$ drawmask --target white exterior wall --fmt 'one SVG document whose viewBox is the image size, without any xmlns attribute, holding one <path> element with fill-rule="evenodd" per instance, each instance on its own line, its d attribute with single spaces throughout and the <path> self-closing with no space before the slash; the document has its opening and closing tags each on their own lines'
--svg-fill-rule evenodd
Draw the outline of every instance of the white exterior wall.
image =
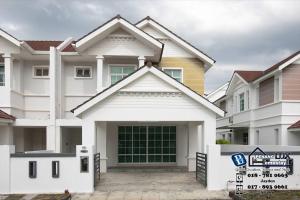
<svg viewBox="0 0 300 200">
<path fill-rule="evenodd" d="M 4 146 L 0 145 L 0 155 L 3 162 L 0 163 L 1 169 L 0 173 L 1 177 L 0 182 L 0 194 L 15 194 L 22 193 L 20 194 L 33 193 L 61 193 L 66 189 L 72 193 L 73 192 L 89 193 L 94 191 L 94 179 L 93 172 L 94 168 L 93 163 L 93 154 L 94 152 L 93 147 L 85 147 L 88 151 L 88 153 L 81 153 L 82 146 L 77 146 L 76 157 L 10 157 L 10 153 L 14 153 L 14 146 Z M 80 156 L 89 156 L 89 166 L 88 173 L 80 173 Z M 28 165 L 29 161 L 37 161 L 37 178 L 29 178 L 28 169 Z M 59 178 L 52 178 L 52 161 L 59 161 Z"/>
</svg>

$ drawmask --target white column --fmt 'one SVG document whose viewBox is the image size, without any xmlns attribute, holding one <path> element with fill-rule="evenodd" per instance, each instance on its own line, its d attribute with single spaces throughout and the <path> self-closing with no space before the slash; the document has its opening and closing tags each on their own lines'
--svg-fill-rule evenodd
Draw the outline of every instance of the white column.
<svg viewBox="0 0 300 200">
<path fill-rule="evenodd" d="M 138 57 L 139 67 L 141 67 L 145 65 L 145 57 L 144 56 L 140 56 Z"/>
<path fill-rule="evenodd" d="M 82 123 L 82 145 L 85 146 L 95 146 L 96 142 L 96 133 L 95 122 L 91 120 L 83 120 Z"/>
<path fill-rule="evenodd" d="M 198 135 L 199 129 L 199 123 L 195 122 L 189 122 L 188 127 L 188 171 L 195 171 L 196 169 L 196 152 L 200 151 L 199 150 L 199 133 Z"/>
<path fill-rule="evenodd" d="M 5 87 L 10 90 L 11 88 L 12 90 L 12 81 L 13 65 L 13 60 L 11 56 L 11 54 L 4 54 L 3 56 L 4 60 L 5 74 Z"/>
<path fill-rule="evenodd" d="M 55 144 L 56 142 L 55 147 L 55 152 L 57 153 L 61 153 L 61 134 L 62 130 L 61 132 L 62 128 L 60 126 L 56 126 L 55 139 Z"/>
<path fill-rule="evenodd" d="M 97 144 L 96 151 L 100 153 L 100 171 L 103 172 L 107 172 L 107 158 L 106 150 L 107 136 L 107 122 L 97 122 L 96 127 L 97 125 Z"/>
<path fill-rule="evenodd" d="M 104 87 L 103 80 L 103 65 L 104 57 L 102 56 L 98 56 L 96 57 L 97 61 L 97 92 L 101 92 L 102 91 Z"/>
<path fill-rule="evenodd" d="M 202 138 L 203 144 L 202 142 L 204 153 L 206 153 L 207 147 L 207 145 L 215 145 L 216 143 L 216 118 L 207 118 L 203 123 L 203 140 Z"/>
<path fill-rule="evenodd" d="M 256 135 L 255 128 L 250 126 L 248 129 L 248 145 L 255 145 L 255 137 L 258 137 Z"/>
<path fill-rule="evenodd" d="M 56 149 L 55 147 L 56 145 L 56 138 L 55 131 L 56 133 L 55 129 L 56 129 L 55 125 L 49 125 L 48 127 L 47 125 L 46 132 L 46 149 L 49 150 L 54 151 L 55 153 Z"/>
</svg>

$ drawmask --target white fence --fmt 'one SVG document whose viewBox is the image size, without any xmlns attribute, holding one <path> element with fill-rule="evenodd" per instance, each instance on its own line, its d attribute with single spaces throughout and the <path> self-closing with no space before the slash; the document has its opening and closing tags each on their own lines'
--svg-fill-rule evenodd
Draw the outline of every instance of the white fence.
<svg viewBox="0 0 300 200">
<path fill-rule="evenodd" d="M 15 154 L 14 150 L 14 146 L 0 145 L 0 156 L 1 160 L 0 165 L 0 194 L 25 193 L 62 193 L 66 190 L 73 192 L 82 192 L 86 193 L 93 192 L 94 188 L 94 171 L 93 158 L 94 152 L 92 147 L 76 146 L 76 154 L 58 154 L 45 152 L 41 153 L 37 153 Z M 88 163 L 87 167 L 83 173 L 81 162 L 84 157 Z M 54 170 L 52 164 L 53 161 L 58 161 L 59 164 Z M 34 168 L 30 168 L 29 162 L 37 163 Z M 53 176 L 53 170 L 57 171 L 58 176 Z"/>
<path fill-rule="evenodd" d="M 264 152 L 281 152 L 290 153 L 290 157 L 293 159 L 294 163 L 293 171 L 293 175 L 291 175 L 287 178 L 278 178 L 278 183 L 284 185 L 288 185 L 288 189 L 293 190 L 300 189 L 300 147 L 292 146 L 259 146 L 237 145 L 207 145 L 208 169 L 208 177 L 207 190 L 235 190 L 237 168 L 234 164 L 231 158 L 232 154 L 241 152 L 245 154 L 246 159 L 248 164 L 248 156 L 256 147 L 260 147 Z M 253 185 L 257 184 L 257 179 L 247 178 L 244 182 L 245 185 Z"/>
</svg>

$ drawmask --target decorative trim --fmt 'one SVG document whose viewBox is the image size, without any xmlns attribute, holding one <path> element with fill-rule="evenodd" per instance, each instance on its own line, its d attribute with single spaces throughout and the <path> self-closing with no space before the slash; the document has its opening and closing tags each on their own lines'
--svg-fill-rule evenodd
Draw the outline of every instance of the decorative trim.
<svg viewBox="0 0 300 200">
<path fill-rule="evenodd" d="M 165 92 L 147 91 L 121 91 L 116 94 L 119 96 L 138 96 L 147 97 L 151 96 L 158 97 L 182 97 L 182 92 Z"/>
</svg>

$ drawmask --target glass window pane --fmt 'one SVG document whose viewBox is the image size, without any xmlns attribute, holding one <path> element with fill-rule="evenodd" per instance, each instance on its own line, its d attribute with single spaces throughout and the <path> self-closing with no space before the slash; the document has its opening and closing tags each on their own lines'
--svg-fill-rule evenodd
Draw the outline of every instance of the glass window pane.
<svg viewBox="0 0 300 200">
<path fill-rule="evenodd" d="M 132 156 L 130 155 L 131 156 L 126 156 L 126 162 L 128 163 L 132 162 Z"/>
<path fill-rule="evenodd" d="M 146 155 L 140 155 L 140 162 L 146 162 Z"/>
<path fill-rule="evenodd" d="M 140 154 L 146 154 L 146 148 L 140 148 Z"/>
<path fill-rule="evenodd" d="M 170 162 L 176 162 L 176 155 L 171 155 L 170 158 Z"/>
<path fill-rule="evenodd" d="M 0 73 L 4 73 L 4 66 L 0 66 Z"/>
<path fill-rule="evenodd" d="M 123 74 L 126 74 L 127 75 L 133 72 L 134 71 L 134 67 L 123 67 Z"/>
<path fill-rule="evenodd" d="M 173 77 L 181 77 L 181 70 L 173 70 Z"/>
<path fill-rule="evenodd" d="M 162 160 L 162 156 L 160 155 L 156 155 L 155 158 L 155 162 L 161 162 Z"/>
<path fill-rule="evenodd" d="M 36 76 L 42 76 L 42 69 L 36 68 L 35 73 Z"/>
<path fill-rule="evenodd" d="M 167 155 L 163 155 L 163 162 L 169 162 L 169 157 L 171 156 Z"/>
<path fill-rule="evenodd" d="M 135 162 L 136 163 L 140 161 L 139 156 L 138 155 L 134 155 L 133 158 L 133 162 Z"/>
<path fill-rule="evenodd" d="M 122 72 L 122 67 L 114 66 L 116 67 L 111 67 L 111 74 L 121 74 Z"/>
<path fill-rule="evenodd" d="M 155 162 L 155 156 L 153 155 L 149 155 L 148 158 L 148 162 Z"/>
<path fill-rule="evenodd" d="M 125 161 L 125 156 L 118 156 L 118 162 L 120 163 L 124 163 Z"/>
<path fill-rule="evenodd" d="M 90 69 L 85 69 L 84 72 L 84 77 L 91 77 Z"/>
<path fill-rule="evenodd" d="M 49 75 L 49 71 L 48 68 L 44 68 L 43 71 L 43 76 L 48 76 Z"/>
</svg>

